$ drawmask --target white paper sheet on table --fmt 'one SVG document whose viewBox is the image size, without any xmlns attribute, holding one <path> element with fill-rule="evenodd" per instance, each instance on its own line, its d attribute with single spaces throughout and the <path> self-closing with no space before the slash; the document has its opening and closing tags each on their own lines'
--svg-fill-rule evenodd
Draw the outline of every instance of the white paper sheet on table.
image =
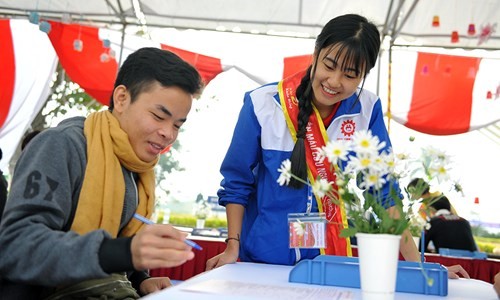
<svg viewBox="0 0 500 300">
<path fill-rule="evenodd" d="M 153 300 L 175 299 L 188 300 L 210 300 L 233 299 L 249 300 L 274 299 L 292 300 L 321 299 L 366 299 L 360 290 L 341 287 L 307 284 L 292 283 L 288 281 L 292 266 L 272 265 L 238 262 L 234 264 L 228 264 L 214 270 L 200 274 L 175 286 L 144 297 L 144 299 Z M 466 299 L 499 300 L 491 284 L 480 280 L 463 278 L 448 280 L 448 296 L 444 297 L 439 296 L 408 293 L 395 293 L 394 300 L 414 300 L 418 299 L 427 300 L 433 299 L 440 300 L 445 299 L 462 300 Z M 381 299 L 387 300 L 387 297 Z"/>
<path fill-rule="evenodd" d="M 313 286 L 285 286 L 269 285 L 236 281 L 220 280 L 213 279 L 185 286 L 180 289 L 187 291 L 223 295 L 253 296 L 257 299 L 276 299 L 299 300 L 320 300 L 324 299 L 333 300 L 346 300 L 355 299 L 351 291 L 341 291 L 333 287 L 328 287 L 316 288 Z"/>
</svg>

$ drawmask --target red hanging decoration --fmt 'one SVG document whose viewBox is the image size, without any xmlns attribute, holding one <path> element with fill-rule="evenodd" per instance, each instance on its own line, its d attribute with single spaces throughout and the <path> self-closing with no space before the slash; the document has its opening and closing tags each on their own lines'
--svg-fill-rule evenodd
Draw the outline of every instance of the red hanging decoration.
<svg viewBox="0 0 500 300">
<path fill-rule="evenodd" d="M 424 65 L 422 69 L 422 73 L 423 75 L 427 75 L 429 72 L 429 67 L 426 65 Z"/>
<path fill-rule="evenodd" d="M 433 18 L 432 22 L 432 26 L 435 27 L 439 27 L 440 25 L 440 20 L 439 16 L 435 15 Z"/>
<path fill-rule="evenodd" d="M 491 24 L 489 23 L 483 26 L 482 24 L 478 40 L 478 45 L 480 45 L 483 43 L 487 42 L 488 40 L 496 30 L 497 23 Z"/>
<path fill-rule="evenodd" d="M 451 42 L 454 43 L 458 43 L 459 41 L 459 36 L 458 31 L 453 31 L 451 35 Z"/>
<path fill-rule="evenodd" d="M 475 24 L 474 23 L 470 23 L 468 27 L 468 32 L 467 30 L 468 35 L 471 35 L 472 36 L 476 34 Z"/>
<path fill-rule="evenodd" d="M 452 69 L 450 65 L 448 65 L 445 67 L 444 74 L 444 75 L 451 76 L 451 71 Z"/>
<path fill-rule="evenodd" d="M 486 96 L 486 100 L 487 99 L 491 100 L 492 98 L 492 92 L 490 91 L 488 91 Z"/>
</svg>

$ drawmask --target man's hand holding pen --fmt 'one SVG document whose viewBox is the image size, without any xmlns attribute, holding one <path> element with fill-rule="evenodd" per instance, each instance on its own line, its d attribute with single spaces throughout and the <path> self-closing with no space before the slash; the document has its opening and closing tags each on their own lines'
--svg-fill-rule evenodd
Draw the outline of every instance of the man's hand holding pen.
<svg viewBox="0 0 500 300">
<path fill-rule="evenodd" d="M 185 243 L 186 238 L 186 234 L 176 229 L 172 226 L 168 224 L 153 224 L 148 226 L 144 226 L 133 238 L 131 244 L 132 259 L 135 270 L 142 270 L 160 268 L 174 267 L 182 264 L 194 258 L 192 247 Z"/>
</svg>

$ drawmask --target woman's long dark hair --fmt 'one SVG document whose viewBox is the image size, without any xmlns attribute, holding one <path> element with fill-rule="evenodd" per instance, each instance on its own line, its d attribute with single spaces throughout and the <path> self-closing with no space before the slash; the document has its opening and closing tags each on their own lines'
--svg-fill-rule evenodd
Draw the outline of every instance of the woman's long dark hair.
<svg viewBox="0 0 500 300">
<path fill-rule="evenodd" d="M 296 91 L 296 95 L 299 103 L 298 126 L 296 137 L 297 139 L 291 155 L 291 172 L 303 180 L 307 181 L 307 166 L 305 154 L 305 138 L 306 128 L 313 110 L 312 100 L 313 94 L 311 79 L 315 76 L 316 66 L 323 58 L 318 57 L 322 49 L 329 48 L 328 54 L 334 48 L 338 49 L 335 59 L 337 62 L 340 55 L 344 54 L 343 61 L 339 64 L 342 70 L 354 65 L 356 69 L 357 75 L 362 74 L 364 83 L 364 79 L 375 64 L 377 59 L 380 47 L 380 35 L 378 30 L 374 24 L 368 21 L 365 17 L 354 14 L 347 14 L 335 18 L 331 20 L 324 26 L 315 43 L 314 59 L 315 63 L 308 68 L 306 73 Z M 292 178 L 288 186 L 299 189 L 305 185 L 298 180 Z"/>
</svg>

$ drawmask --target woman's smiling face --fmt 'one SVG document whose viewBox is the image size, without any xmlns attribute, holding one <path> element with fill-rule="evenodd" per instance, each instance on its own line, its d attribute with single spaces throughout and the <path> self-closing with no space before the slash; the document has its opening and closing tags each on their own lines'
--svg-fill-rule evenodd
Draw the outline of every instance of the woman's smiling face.
<svg viewBox="0 0 500 300">
<path fill-rule="evenodd" d="M 339 51 L 339 46 L 323 48 L 313 63 L 313 71 L 315 67 L 314 77 L 311 79 L 313 92 L 313 103 L 319 111 L 322 117 L 328 116 L 332 109 L 334 104 L 339 102 L 353 95 L 364 77 L 359 68 L 356 68 L 352 59 L 346 58 L 346 48 Z"/>
</svg>

